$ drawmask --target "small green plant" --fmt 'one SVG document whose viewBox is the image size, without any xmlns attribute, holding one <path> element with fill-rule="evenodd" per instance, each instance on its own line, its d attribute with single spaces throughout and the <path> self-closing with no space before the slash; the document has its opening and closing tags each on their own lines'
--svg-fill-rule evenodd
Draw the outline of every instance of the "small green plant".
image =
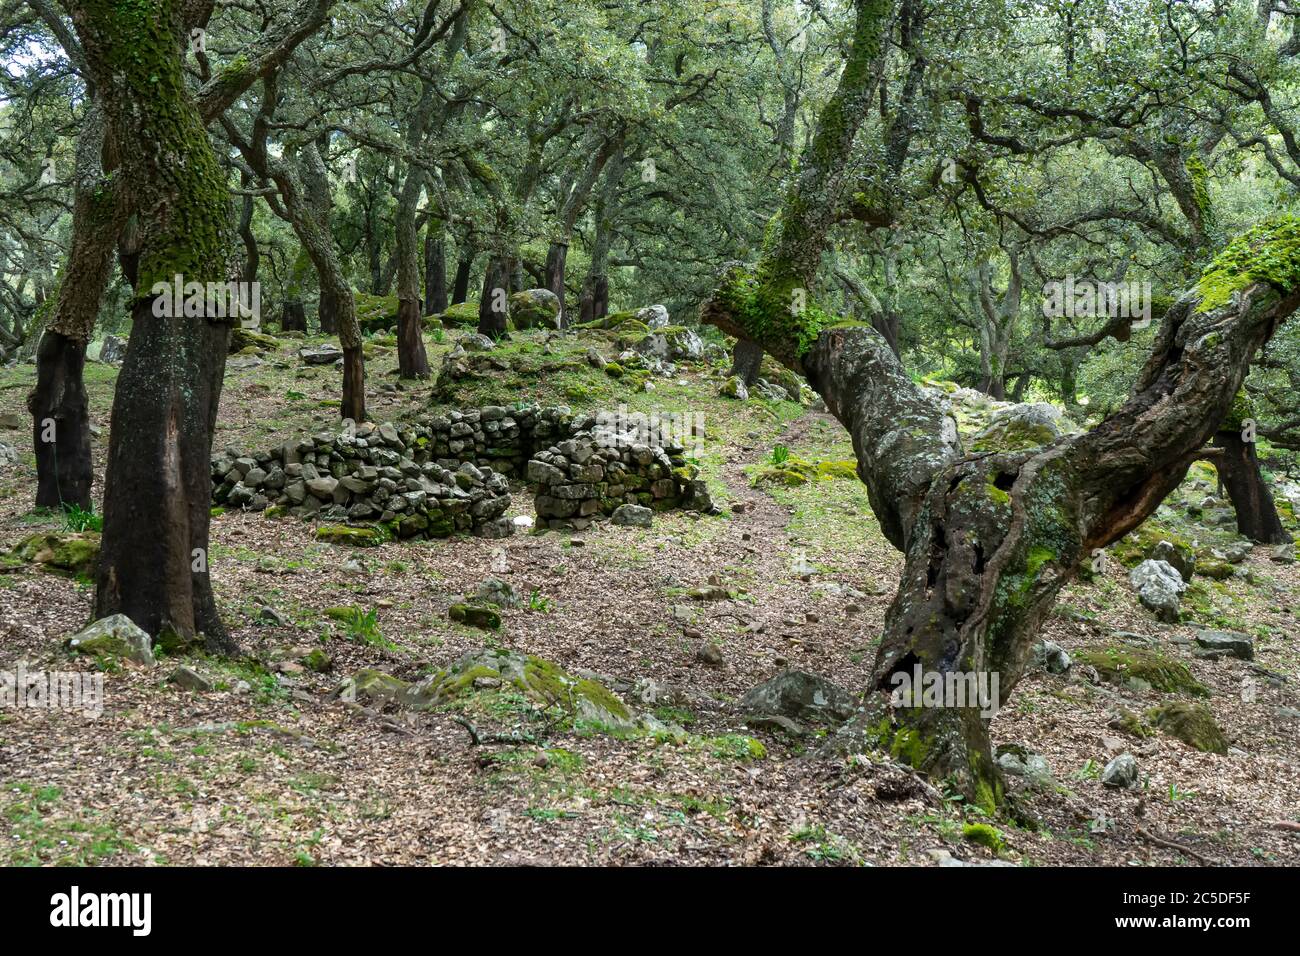
<svg viewBox="0 0 1300 956">
<path fill-rule="evenodd" d="M 74 532 L 94 531 L 98 532 L 102 531 L 103 525 L 102 517 L 82 508 L 74 503 L 68 503 L 63 506 L 65 526 L 68 530 Z"/>
<path fill-rule="evenodd" d="M 1168 794 L 1170 801 L 1175 803 L 1192 799 L 1198 795 L 1195 791 L 1182 790 L 1175 783 L 1170 783 Z"/>
<path fill-rule="evenodd" d="M 555 601 L 541 595 L 540 589 L 533 589 L 528 600 L 528 610 L 532 612 L 543 613 L 551 613 L 556 610 Z"/>
<path fill-rule="evenodd" d="M 770 461 L 772 465 L 779 466 L 790 460 L 790 453 L 788 447 L 782 444 L 775 444 L 771 452 Z"/>
<path fill-rule="evenodd" d="M 354 606 L 328 608 L 326 612 L 326 616 L 343 624 L 348 637 L 369 644 L 380 644 L 385 641 L 378 626 L 378 613 L 376 608 L 366 611 Z"/>
</svg>

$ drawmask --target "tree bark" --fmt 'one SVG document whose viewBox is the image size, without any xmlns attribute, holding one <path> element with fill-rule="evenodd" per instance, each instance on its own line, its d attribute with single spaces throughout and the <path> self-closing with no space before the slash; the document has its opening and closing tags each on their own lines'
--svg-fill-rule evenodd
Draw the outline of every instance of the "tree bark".
<svg viewBox="0 0 1300 956">
<path fill-rule="evenodd" d="M 418 230 L 416 222 L 416 208 L 424 183 L 424 171 L 413 166 L 409 171 L 397 200 L 394 222 L 396 241 L 398 316 L 397 346 L 398 350 L 399 377 L 409 379 L 429 378 L 430 370 L 422 332 Z"/>
<path fill-rule="evenodd" d="M 1213 444 L 1225 452 L 1213 459 L 1221 481 L 1236 511 L 1238 532 L 1253 541 L 1268 544 L 1289 544 L 1293 540 L 1283 527 L 1271 493 L 1262 476 L 1254 442 L 1244 440 L 1239 430 L 1221 430 L 1215 434 Z"/>
<path fill-rule="evenodd" d="M 296 297 L 287 297 L 283 304 L 281 324 L 281 331 L 297 331 L 305 333 L 307 329 L 304 301 Z"/>
<path fill-rule="evenodd" d="M 466 302 L 475 253 L 471 247 L 463 250 L 461 256 L 458 260 L 453 285 L 451 300 L 452 304 L 460 304 Z"/>
<path fill-rule="evenodd" d="M 49 508 L 73 506 L 89 511 L 92 507 L 91 493 L 93 478 L 87 396 L 83 376 L 86 342 L 47 328 L 41 338 L 37 353 L 37 384 L 29 399 L 29 409 L 33 416 L 33 438 L 37 467 L 36 506 Z"/>
</svg>

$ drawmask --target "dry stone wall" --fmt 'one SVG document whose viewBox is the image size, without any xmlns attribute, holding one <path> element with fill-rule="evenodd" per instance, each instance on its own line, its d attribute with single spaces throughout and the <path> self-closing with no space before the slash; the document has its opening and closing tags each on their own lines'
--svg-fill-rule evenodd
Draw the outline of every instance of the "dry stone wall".
<svg viewBox="0 0 1300 956">
<path fill-rule="evenodd" d="M 711 511 L 705 486 L 686 459 L 681 441 L 664 441 L 643 416 L 576 415 L 567 407 L 491 406 L 442 414 L 417 422 L 365 424 L 335 432 L 324 432 L 259 452 L 228 448 L 211 459 L 216 504 L 260 511 L 273 508 L 297 517 L 381 524 L 398 537 L 442 537 L 461 531 L 494 538 L 513 533 L 514 525 L 504 515 L 511 503 L 508 477 L 524 478 L 539 485 L 535 503 L 540 522 L 552 527 L 586 527 L 595 516 L 611 515 L 622 505 L 660 510 L 682 506 Z"/>
</svg>

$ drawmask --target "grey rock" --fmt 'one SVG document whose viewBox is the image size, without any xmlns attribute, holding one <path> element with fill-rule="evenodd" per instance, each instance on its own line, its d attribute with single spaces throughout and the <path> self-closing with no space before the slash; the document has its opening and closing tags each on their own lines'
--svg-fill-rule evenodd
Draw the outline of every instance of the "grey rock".
<svg viewBox="0 0 1300 956">
<path fill-rule="evenodd" d="M 1201 648 L 1209 651 L 1220 652 L 1227 656 L 1233 656 L 1243 660 L 1254 660 L 1254 644 L 1252 638 L 1242 633 L 1208 630 L 1199 630 L 1194 637 L 1195 643 Z"/>
<path fill-rule="evenodd" d="M 615 509 L 611 517 L 611 522 L 616 525 L 648 528 L 652 527 L 653 512 L 650 508 L 629 504 L 624 504 Z"/>
<path fill-rule="evenodd" d="M 151 667 L 155 664 L 151 637 L 124 614 L 116 614 L 101 619 L 69 638 L 67 645 L 70 650 L 80 653 L 99 655 L 120 656 L 139 664 Z"/>
<path fill-rule="evenodd" d="M 188 666 L 179 666 L 167 677 L 167 682 L 175 685 L 183 689 L 198 692 L 206 692 L 212 690 L 215 685 L 209 680 Z"/>
<path fill-rule="evenodd" d="M 1138 765 L 1136 760 L 1131 754 L 1125 753 L 1114 757 L 1105 767 L 1101 775 L 1101 782 L 1104 786 L 1123 789 L 1132 789 L 1138 785 L 1139 777 Z"/>
<path fill-rule="evenodd" d="M 1180 596 L 1186 589 L 1187 585 L 1174 567 L 1165 561 L 1145 559 L 1129 573 L 1129 581 L 1136 591 L 1141 604 L 1156 614 L 1159 619 L 1168 623 L 1177 623 L 1180 615 Z"/>
<path fill-rule="evenodd" d="M 740 709 L 746 716 L 782 716 L 810 724 L 836 724 L 848 719 L 854 711 L 853 696 L 847 691 L 817 675 L 795 670 L 787 670 L 749 690 L 740 701 Z"/>
<path fill-rule="evenodd" d="M 1064 674 L 1069 670 L 1073 662 L 1067 652 L 1057 644 L 1051 641 L 1045 640 L 1036 645 L 1034 652 L 1035 660 L 1042 664 L 1051 674 Z"/>
</svg>

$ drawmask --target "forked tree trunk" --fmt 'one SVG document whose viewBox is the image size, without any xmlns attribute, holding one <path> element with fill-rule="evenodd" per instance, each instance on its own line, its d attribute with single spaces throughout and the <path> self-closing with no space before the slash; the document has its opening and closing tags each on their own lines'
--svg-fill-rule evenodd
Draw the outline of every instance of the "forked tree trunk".
<svg viewBox="0 0 1300 956">
<path fill-rule="evenodd" d="M 1223 450 L 1223 454 L 1213 459 L 1221 482 L 1236 511 L 1238 532 L 1253 541 L 1268 544 L 1288 544 L 1293 540 L 1283 527 L 1271 493 L 1262 476 L 1254 442 L 1244 440 L 1239 430 L 1222 430 L 1215 434 L 1213 444 Z"/>
<path fill-rule="evenodd" d="M 96 617 L 122 612 L 169 647 L 186 648 L 202 640 L 210 651 L 228 652 L 234 647 L 217 614 L 209 576 L 210 454 L 230 330 L 229 319 L 186 317 L 178 302 L 155 317 L 153 287 L 180 275 L 185 282 L 224 282 L 237 277 L 232 255 L 229 191 L 199 112 L 186 89 L 177 37 L 182 35 L 178 0 L 161 0 L 149 4 L 72 3 L 71 12 L 92 81 L 101 93 L 111 141 L 124 145 L 118 175 L 138 210 L 140 242 L 132 332 L 115 393 L 104 497 L 104 525 L 95 599 Z"/>
<path fill-rule="evenodd" d="M 738 338 L 749 339 L 807 379 L 852 436 L 860 475 L 885 536 L 906 555 L 904 574 L 890 608 L 860 713 L 834 743 L 849 750 L 879 746 L 927 774 L 948 780 L 972 802 L 992 812 L 1003 793 L 988 736 L 989 713 L 1004 704 L 1023 673 L 1032 642 L 1061 587 L 1076 573 L 1080 560 L 1136 528 L 1180 481 L 1231 406 L 1251 359 L 1300 300 L 1300 220 L 1273 220 L 1239 238 L 1209 267 L 1199 287 L 1169 309 L 1130 399 L 1091 432 L 1060 438 L 1043 447 L 966 455 L 943 398 L 915 386 L 884 338 L 870 327 L 823 324 L 826 308 L 791 309 L 811 287 L 830 227 L 845 200 L 844 175 L 851 166 L 853 139 L 874 93 L 893 7 L 888 0 L 856 0 L 852 48 L 775 224 L 778 235 L 753 268 L 729 266 L 701 317 Z M 935 703 L 919 694 L 900 701 L 898 678 L 915 670 L 954 689 Z M 956 697 L 969 676 L 992 692 L 995 674 L 999 682 L 988 708 Z M 1266 262 L 1282 288 L 1254 277 L 1255 263 Z"/>
</svg>

